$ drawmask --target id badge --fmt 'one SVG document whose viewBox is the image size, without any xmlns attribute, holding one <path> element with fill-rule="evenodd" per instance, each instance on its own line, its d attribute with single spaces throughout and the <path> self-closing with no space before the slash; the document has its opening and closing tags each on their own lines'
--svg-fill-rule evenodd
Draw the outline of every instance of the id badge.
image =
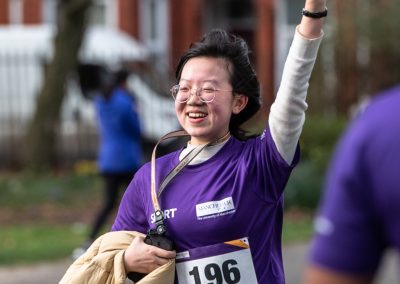
<svg viewBox="0 0 400 284">
<path fill-rule="evenodd" d="M 180 284 L 221 284 L 250 283 L 258 283 L 252 259 L 249 243 L 247 238 L 244 238 L 218 244 L 192 249 L 177 254 L 176 261 L 176 267 L 178 282 Z"/>
</svg>

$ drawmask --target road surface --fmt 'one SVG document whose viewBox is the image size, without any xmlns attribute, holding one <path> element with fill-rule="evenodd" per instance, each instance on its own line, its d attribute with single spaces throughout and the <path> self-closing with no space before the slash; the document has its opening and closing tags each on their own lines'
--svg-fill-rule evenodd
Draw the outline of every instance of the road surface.
<svg viewBox="0 0 400 284">
<path fill-rule="evenodd" d="M 38 284 L 57 284 L 71 263 L 72 259 L 64 259 L 64 260 L 27 266 L 7 267 L 0 267 L 0 284 L 19 284 L 23 283 Z M 284 262 L 286 274 L 286 284 L 299 284 L 305 264 L 307 245 L 305 244 L 299 244 L 295 245 L 288 245 L 284 247 Z M 400 283 L 399 273 L 399 263 L 395 254 L 391 252 L 385 257 L 384 264 L 379 273 L 378 277 L 374 283 L 377 284 L 389 284 Z"/>
</svg>

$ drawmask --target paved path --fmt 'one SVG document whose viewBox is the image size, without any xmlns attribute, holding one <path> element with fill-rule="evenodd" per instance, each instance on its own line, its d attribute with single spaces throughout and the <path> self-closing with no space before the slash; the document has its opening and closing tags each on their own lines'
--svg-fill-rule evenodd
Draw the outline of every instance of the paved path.
<svg viewBox="0 0 400 284">
<path fill-rule="evenodd" d="M 63 274 L 71 263 L 71 259 L 67 259 L 49 263 L 45 263 L 36 265 L 20 267 L 0 267 L 0 284 L 20 284 L 24 283 L 35 284 L 54 284 L 58 283 Z M 299 284 L 305 264 L 305 258 L 307 247 L 306 245 L 289 245 L 284 248 L 285 271 L 286 271 L 286 284 Z M 399 272 L 399 264 L 394 254 L 395 253 L 389 253 L 385 259 L 383 267 L 380 272 L 378 278 L 375 282 L 377 284 L 389 284 L 400 283 Z"/>
<path fill-rule="evenodd" d="M 286 277 L 286 284 L 300 284 L 301 274 L 305 270 L 306 261 L 307 245 L 289 245 L 284 247 L 283 254 Z M 400 283 L 400 277 L 399 262 L 397 256 L 394 252 L 388 252 L 383 261 L 383 264 L 378 274 L 374 284 L 391 284 Z"/>
</svg>

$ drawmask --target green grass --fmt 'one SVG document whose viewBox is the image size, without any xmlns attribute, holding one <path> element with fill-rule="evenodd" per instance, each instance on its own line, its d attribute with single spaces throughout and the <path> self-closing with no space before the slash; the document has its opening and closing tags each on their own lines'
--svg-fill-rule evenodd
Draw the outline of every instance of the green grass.
<svg viewBox="0 0 400 284">
<path fill-rule="evenodd" d="M 100 176 L 94 173 L 86 174 L 65 173 L 38 175 L 27 173 L 0 173 L 0 265 L 6 265 L 30 263 L 45 261 L 50 261 L 70 256 L 74 248 L 82 244 L 86 236 L 84 229 L 70 224 L 89 224 L 102 198 L 102 182 Z"/>
<path fill-rule="evenodd" d="M 12 225 L 2 226 L 0 233 L 0 265 L 26 264 L 38 262 L 42 262 L 55 260 L 71 256 L 72 250 L 78 246 L 83 242 L 86 232 L 85 228 L 79 228 L 69 225 L 44 225 L 33 224 L 29 225 Z M 310 238 L 312 231 L 312 223 L 310 219 L 302 219 L 300 220 L 285 220 L 283 230 L 283 239 L 284 243 L 289 243 L 306 241 Z"/>
<path fill-rule="evenodd" d="M 308 240 L 311 238 L 313 231 L 313 224 L 312 219 L 311 217 L 307 217 L 299 220 L 293 220 L 289 218 L 285 218 L 284 220 L 283 227 L 283 234 L 282 238 L 284 243 L 303 242 Z"/>
<path fill-rule="evenodd" d="M 20 208 L 28 205 L 31 206 L 36 204 L 40 204 L 44 202 L 51 202 L 66 205 L 73 205 L 80 201 L 84 201 L 90 198 L 94 191 L 100 187 L 101 180 L 99 176 L 94 174 L 88 174 L 82 175 L 76 174 L 40 175 L 28 174 L 6 175 L 4 174 L 0 176 L 0 192 L 2 197 L 0 200 L 0 206 L 5 207 Z"/>
<path fill-rule="evenodd" d="M 76 230 L 73 226 L 63 225 L 43 225 L 33 224 L 31 225 L 14 225 L 2 226 L 0 233 L 0 265 L 24 264 L 45 261 L 51 261 L 70 256 L 73 249 L 82 243 L 85 235 L 85 230 Z"/>
<path fill-rule="evenodd" d="M 0 179 L 0 265 L 8 265 L 25 264 L 50 261 L 70 257 L 73 249 L 81 245 L 85 238 L 87 228 L 83 226 L 76 226 L 70 224 L 88 224 L 95 210 L 94 205 L 99 203 L 102 197 L 101 179 L 98 175 L 90 174 L 80 175 L 76 174 L 50 175 L 52 174 L 36 176 L 31 174 L 6 174 L 2 173 Z M 310 214 L 300 211 L 298 212 L 291 212 L 284 217 L 283 232 L 283 243 L 289 243 L 307 241 L 312 233 L 312 223 Z"/>
</svg>

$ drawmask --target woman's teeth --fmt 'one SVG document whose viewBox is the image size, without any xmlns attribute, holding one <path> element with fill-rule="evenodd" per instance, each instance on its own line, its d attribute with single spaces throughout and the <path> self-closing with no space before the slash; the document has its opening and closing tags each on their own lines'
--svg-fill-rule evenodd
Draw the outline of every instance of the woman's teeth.
<svg viewBox="0 0 400 284">
<path fill-rule="evenodd" d="M 207 116 L 203 113 L 188 113 L 188 116 L 191 118 L 202 118 Z"/>
</svg>

